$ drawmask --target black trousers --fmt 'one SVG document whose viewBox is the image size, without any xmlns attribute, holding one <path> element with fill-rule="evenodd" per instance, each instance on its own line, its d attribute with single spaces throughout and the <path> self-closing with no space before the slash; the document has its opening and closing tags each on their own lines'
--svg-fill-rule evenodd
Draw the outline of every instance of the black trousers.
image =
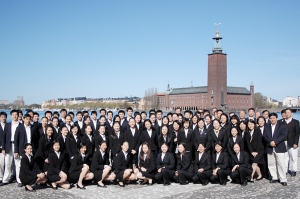
<svg viewBox="0 0 300 199">
<path fill-rule="evenodd" d="M 207 183 L 209 181 L 210 177 L 212 174 L 212 170 L 209 170 L 205 171 L 201 172 L 201 173 L 197 171 L 196 175 L 195 173 L 194 176 L 192 178 L 193 181 L 196 182 L 200 181 L 201 183 L 202 184 Z"/>
<path fill-rule="evenodd" d="M 158 172 L 155 176 L 155 180 L 156 178 L 157 182 L 161 183 L 163 180 L 164 185 L 166 183 L 171 183 L 171 181 L 175 173 L 175 171 L 173 170 L 171 170 L 163 168 L 159 174 Z"/>
<path fill-rule="evenodd" d="M 183 170 L 178 170 L 179 183 L 183 183 L 189 181 L 191 181 L 193 176 L 193 174 L 194 173 Z"/>
<path fill-rule="evenodd" d="M 230 174 L 231 179 L 237 182 L 238 183 L 242 184 L 243 183 L 247 180 L 246 177 L 251 175 L 252 173 L 252 169 L 250 168 L 240 167 L 235 170 L 235 171 Z"/>
<path fill-rule="evenodd" d="M 226 182 L 227 178 L 227 177 L 231 172 L 231 170 L 229 169 L 220 169 L 217 171 L 217 175 L 216 176 L 212 175 L 211 176 L 210 178 L 213 183 L 215 183 L 219 182 L 221 184 L 225 182 Z"/>
</svg>

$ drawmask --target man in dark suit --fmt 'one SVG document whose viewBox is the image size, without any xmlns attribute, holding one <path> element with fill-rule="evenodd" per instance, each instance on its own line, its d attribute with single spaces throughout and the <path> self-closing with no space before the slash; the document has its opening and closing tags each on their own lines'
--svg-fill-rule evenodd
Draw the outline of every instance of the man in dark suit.
<svg viewBox="0 0 300 199">
<path fill-rule="evenodd" d="M 288 185 L 287 184 L 286 171 L 285 163 L 285 159 L 286 147 L 284 142 L 286 137 L 286 125 L 282 122 L 277 120 L 278 116 L 275 112 L 270 114 L 270 119 L 271 125 L 266 125 L 265 127 L 265 131 L 263 137 L 266 143 L 266 149 L 268 161 L 268 166 L 272 179 L 270 182 L 273 183 L 277 182 L 279 178 L 281 184 L 284 186 Z"/>
<path fill-rule="evenodd" d="M 129 147 L 128 152 L 130 154 L 132 162 L 131 163 L 133 166 L 133 171 L 136 167 L 138 162 L 138 152 L 140 144 L 139 142 L 140 140 L 140 132 L 135 126 L 135 122 L 134 118 L 130 118 L 129 120 L 129 124 L 130 128 L 125 131 L 124 134 L 124 141 L 126 141 L 129 143 Z"/>
<path fill-rule="evenodd" d="M 121 109 L 118 113 L 120 117 L 121 121 L 120 122 L 122 128 L 124 132 L 128 129 L 128 122 L 126 117 L 125 119 L 125 112 L 122 110 Z"/>
<path fill-rule="evenodd" d="M 97 113 L 96 111 L 92 111 L 91 114 L 91 123 L 90 123 L 92 127 L 93 132 L 94 136 L 98 130 L 99 126 L 99 122 L 97 118 Z"/>
<path fill-rule="evenodd" d="M 7 120 L 7 113 L 3 112 L 0 112 L 0 121 L 1 119 L 0 124 L 1 122 L 0 131 L 0 183 L 2 183 L 2 181 L 4 173 L 5 160 L 5 156 L 6 155 L 2 154 L 2 149 L 4 149 L 4 134 L 5 130 L 7 127 L 6 118 Z"/>
<path fill-rule="evenodd" d="M 285 111 L 286 118 L 284 122 L 286 125 L 287 134 L 286 137 L 286 145 L 287 149 L 285 166 L 286 166 L 287 171 L 291 171 L 291 176 L 296 176 L 297 168 L 298 147 L 299 137 L 299 121 L 292 118 L 292 110 L 289 108 L 288 107 Z"/>
</svg>

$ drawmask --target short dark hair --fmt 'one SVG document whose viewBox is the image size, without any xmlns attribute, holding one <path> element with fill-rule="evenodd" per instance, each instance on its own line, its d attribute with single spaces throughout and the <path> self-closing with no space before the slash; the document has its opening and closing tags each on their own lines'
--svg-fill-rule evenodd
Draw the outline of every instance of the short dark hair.
<svg viewBox="0 0 300 199">
<path fill-rule="evenodd" d="M 285 112 L 288 110 L 292 112 L 292 109 L 291 108 L 287 108 L 286 107 Z"/>
<path fill-rule="evenodd" d="M 76 114 L 76 116 L 80 114 L 81 115 L 82 115 L 84 114 L 80 111 L 79 110 Z"/>
<path fill-rule="evenodd" d="M 64 108 L 60 110 L 60 114 L 62 112 L 66 112 L 68 111 Z"/>
<path fill-rule="evenodd" d="M 38 115 L 39 117 L 39 113 L 35 112 L 34 111 L 33 115 Z"/>
<path fill-rule="evenodd" d="M 251 107 L 251 108 L 248 109 L 248 112 L 251 110 L 255 111 L 255 109 Z"/>
<path fill-rule="evenodd" d="M 285 113 L 286 109 L 283 109 L 281 112 L 282 113 L 280 114 Z M 270 117 L 270 116 L 269 115 L 269 117 Z"/>
<path fill-rule="evenodd" d="M 267 110 L 263 110 L 262 113 L 263 115 L 266 111 L 267 112 L 269 116 L 270 112 Z"/>
<path fill-rule="evenodd" d="M 121 110 L 120 111 L 119 109 L 118 114 L 123 113 L 125 116 L 125 111 Z"/>
<path fill-rule="evenodd" d="M 270 113 L 269 117 L 274 116 L 277 118 L 278 118 L 278 117 L 277 113 L 273 112 L 271 113 Z"/>
<path fill-rule="evenodd" d="M 95 111 L 91 111 L 91 115 L 95 114 L 97 117 L 97 112 Z"/>
<path fill-rule="evenodd" d="M 19 111 L 15 109 L 14 109 L 10 111 L 10 115 L 12 115 L 12 113 L 17 113 L 18 115 Z"/>
<path fill-rule="evenodd" d="M 104 111 L 106 115 L 107 110 L 106 112 L 106 109 L 103 108 L 99 110 L 99 113 L 101 113 L 101 111 Z"/>
<path fill-rule="evenodd" d="M 131 107 L 127 107 L 126 111 L 128 112 L 129 110 L 133 111 L 133 108 Z"/>
<path fill-rule="evenodd" d="M 31 117 L 27 112 L 23 117 L 24 119 L 27 118 L 31 119 Z"/>
<path fill-rule="evenodd" d="M 52 117 L 52 112 L 51 111 L 47 111 L 43 114 L 46 116 L 46 114 L 50 113 Z"/>
<path fill-rule="evenodd" d="M 107 116 L 110 112 L 113 116 L 113 112 L 112 111 L 108 111 L 107 114 Z"/>
<path fill-rule="evenodd" d="M 159 113 L 163 113 L 162 110 L 158 110 L 157 109 L 156 114 Z"/>
<path fill-rule="evenodd" d="M 0 116 L 4 115 L 7 119 L 7 113 L 3 111 L 1 113 L 0 111 Z"/>
</svg>

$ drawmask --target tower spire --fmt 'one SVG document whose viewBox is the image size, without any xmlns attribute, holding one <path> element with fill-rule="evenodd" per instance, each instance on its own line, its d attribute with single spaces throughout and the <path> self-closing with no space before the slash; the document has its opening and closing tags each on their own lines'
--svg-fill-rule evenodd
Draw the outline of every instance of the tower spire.
<svg viewBox="0 0 300 199">
<path fill-rule="evenodd" d="M 222 38 L 219 33 L 218 26 L 222 23 L 215 23 L 215 24 L 217 27 L 216 32 L 216 36 L 213 38 L 212 38 L 214 41 L 214 46 L 212 51 L 214 52 L 212 53 L 222 53 L 222 49 L 221 40 Z"/>
</svg>

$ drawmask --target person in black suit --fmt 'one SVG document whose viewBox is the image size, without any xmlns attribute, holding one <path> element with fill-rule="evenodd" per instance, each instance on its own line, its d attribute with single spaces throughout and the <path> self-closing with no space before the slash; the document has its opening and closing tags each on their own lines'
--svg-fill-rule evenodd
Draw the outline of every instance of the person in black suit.
<svg viewBox="0 0 300 199">
<path fill-rule="evenodd" d="M 57 189 L 58 187 L 57 185 L 65 189 L 69 189 L 70 188 L 70 184 L 67 181 L 66 167 L 66 163 L 64 154 L 60 152 L 60 144 L 59 142 L 55 140 L 53 143 L 52 150 L 49 154 L 48 156 L 49 166 L 47 174 L 47 177 L 50 182 L 53 189 Z"/>
<path fill-rule="evenodd" d="M 156 173 L 155 178 L 160 184 L 163 180 L 164 186 L 166 186 L 171 185 L 171 181 L 175 173 L 175 161 L 174 154 L 168 152 L 168 146 L 165 142 L 161 147 L 161 152 L 162 153 L 158 154 L 157 161 L 157 175 Z"/>
<path fill-rule="evenodd" d="M 177 156 L 177 164 L 174 179 L 176 180 L 180 179 L 179 180 L 180 185 L 187 185 L 192 178 L 193 176 L 193 167 L 191 155 L 186 153 L 186 144 L 182 142 L 178 145 L 178 149 L 179 153 Z"/>
<path fill-rule="evenodd" d="M 171 136 L 173 137 L 174 143 L 173 152 L 171 152 L 177 154 L 178 152 L 178 137 L 179 133 L 181 130 L 181 124 L 178 120 L 174 120 L 176 121 L 173 121 L 173 130 Z"/>
<path fill-rule="evenodd" d="M 216 141 L 216 142 L 214 145 L 215 152 L 213 153 L 212 158 L 212 166 L 213 170 L 212 174 L 210 178 L 213 183 L 219 182 L 222 185 L 226 185 L 227 183 L 227 177 L 230 173 L 230 158 L 227 152 L 223 151 L 223 143 L 220 141 Z"/>
<path fill-rule="evenodd" d="M 3 149 L 4 151 L 4 133 L 7 127 L 6 118 L 7 120 L 7 113 L 3 112 L 0 112 L 0 121 L 1 119 L 0 124 L 1 124 L 0 129 L 0 146 L 1 144 L 0 151 L 0 180 L 2 181 L 4 173 L 5 165 L 5 156 L 2 152 Z M 0 183 L 1 186 L 4 183 Z"/>
<path fill-rule="evenodd" d="M 87 146 L 87 152 L 90 156 L 91 159 L 95 150 L 95 140 L 92 133 L 92 129 L 91 125 L 87 125 L 86 127 L 85 125 L 85 134 L 81 138 L 81 142 Z"/>
<path fill-rule="evenodd" d="M 190 129 L 192 129 L 193 131 L 198 127 L 198 123 L 199 119 L 197 115 L 193 115 L 192 120 L 191 118 Z"/>
<path fill-rule="evenodd" d="M 188 154 L 191 155 L 190 153 L 192 153 L 193 147 L 194 138 L 192 129 L 189 128 L 190 124 L 190 123 L 189 119 L 186 118 L 185 117 L 183 126 L 184 126 L 183 130 L 178 134 L 178 144 L 185 143 L 186 149 L 185 148 L 185 153 L 189 153 Z"/>
<path fill-rule="evenodd" d="M 228 137 L 230 134 L 230 130 L 231 124 L 228 124 L 228 118 L 227 114 L 223 113 L 220 115 L 221 128 L 225 129 L 225 132 L 226 130 Z"/>
<path fill-rule="evenodd" d="M 157 133 L 154 128 L 153 128 L 151 123 L 150 120 L 145 120 L 144 125 L 146 130 L 142 131 L 140 138 L 140 143 L 142 143 L 147 142 L 150 146 L 152 152 L 154 156 L 155 157 L 157 153 L 158 149 L 157 137 Z"/>
<path fill-rule="evenodd" d="M 74 157 L 78 150 L 79 144 L 81 143 L 81 139 L 79 135 L 78 134 L 78 130 L 79 130 L 78 126 L 72 126 L 71 129 L 71 134 L 68 136 L 67 136 L 65 141 L 66 145 L 66 153 L 67 153 L 69 158 L 72 159 L 70 158 Z"/>
<path fill-rule="evenodd" d="M 89 161 L 88 163 L 89 158 L 89 154 L 86 153 L 87 149 L 86 145 L 80 143 L 78 147 L 78 151 L 71 159 L 71 165 L 68 171 L 69 172 L 68 179 L 70 182 L 75 183 L 77 182 L 77 188 L 82 189 L 86 189 L 84 185 L 83 187 L 83 180 L 92 180 L 94 177 L 94 175 L 91 171 L 90 173 L 89 165 Z"/>
<path fill-rule="evenodd" d="M 97 181 L 97 186 L 102 188 L 106 188 L 106 185 L 103 184 L 103 180 L 110 181 L 114 180 L 116 176 L 113 172 L 111 173 L 110 174 L 111 168 L 109 161 L 109 156 L 107 152 L 107 143 L 104 141 L 103 141 L 98 145 L 99 149 L 97 149 L 93 156 L 91 167 L 91 171 L 93 172 L 94 176 L 94 180 Z"/>
<path fill-rule="evenodd" d="M 130 118 L 129 121 L 129 128 L 125 131 L 124 136 L 124 141 L 127 141 L 129 144 L 129 155 L 131 156 L 130 160 L 131 159 L 133 165 L 133 169 L 134 171 L 137 166 L 138 157 L 138 153 L 140 145 L 140 132 L 136 127 L 136 123 L 134 119 L 135 118 Z"/>
<path fill-rule="evenodd" d="M 136 114 L 134 118 L 135 120 L 137 129 L 141 132 L 144 130 L 144 125 L 142 121 L 141 123 L 141 115 L 140 114 Z"/>
<path fill-rule="evenodd" d="M 204 126 L 205 124 L 203 118 L 200 118 L 198 122 L 198 126 L 195 128 L 193 134 L 194 132 L 193 138 L 194 136 L 194 146 L 195 152 L 198 149 L 199 143 L 206 143 L 206 151 L 210 153 L 211 153 L 211 144 L 208 140 L 208 135 L 207 131 Z"/>
<path fill-rule="evenodd" d="M 268 110 L 264 110 L 263 112 L 262 110 L 262 116 L 265 120 L 266 125 L 267 124 L 270 124 L 270 119 L 269 118 L 270 112 Z M 257 119 L 258 121 L 258 118 Z"/>
<path fill-rule="evenodd" d="M 141 151 L 139 157 L 139 164 L 138 168 L 134 170 L 134 172 L 137 176 L 138 179 L 142 179 L 143 180 L 142 185 L 148 184 L 149 185 L 153 185 L 153 181 L 152 181 L 155 176 L 156 167 L 154 162 L 154 158 L 149 145 L 148 143 L 143 143 L 141 149 Z"/>
<path fill-rule="evenodd" d="M 59 119 L 57 117 L 53 117 L 52 119 L 52 123 L 51 124 L 53 128 L 53 133 L 54 131 L 53 135 L 53 139 L 54 139 L 56 140 L 60 134 Z"/>
<path fill-rule="evenodd" d="M 37 139 L 38 140 L 40 140 L 40 138 L 45 136 L 46 132 L 46 127 L 48 124 L 48 118 L 44 117 L 42 117 L 41 124 L 38 128 Z"/>
<path fill-rule="evenodd" d="M 80 111 L 79 110 L 76 114 L 77 121 L 75 121 L 73 125 L 77 125 L 79 128 L 79 132 L 83 132 L 82 131 L 84 124 L 83 117 L 83 113 Z"/>
<path fill-rule="evenodd" d="M 232 180 L 242 185 L 242 186 L 246 186 L 247 184 L 247 177 L 251 175 L 252 173 L 252 169 L 249 163 L 249 156 L 247 152 L 243 151 L 241 151 L 241 147 L 239 143 L 235 143 L 233 146 L 233 151 L 234 149 L 235 155 L 231 157 L 232 165 L 232 170 L 230 176 Z"/>
<path fill-rule="evenodd" d="M 211 143 L 211 146 L 215 146 L 215 142 L 216 144 L 219 140 L 222 144 L 222 146 L 226 146 L 228 138 L 228 133 L 227 135 L 226 129 L 220 127 L 221 123 L 220 120 L 216 119 L 214 119 L 212 124 L 213 126 L 209 132 L 208 130 L 208 135 L 209 141 L 207 141 Z M 225 151 L 226 151 L 226 148 L 222 149 Z"/>
<path fill-rule="evenodd" d="M 120 132 L 120 127 L 121 127 L 119 122 L 115 122 L 113 125 L 113 131 L 109 136 L 109 147 L 111 151 L 111 157 L 112 161 L 114 156 L 115 157 L 122 149 L 121 148 L 122 143 L 124 142 L 124 138 L 123 133 Z"/>
<path fill-rule="evenodd" d="M 206 151 L 206 145 L 204 142 L 200 142 L 198 145 L 198 150 L 195 155 L 194 166 L 194 175 L 192 178 L 192 180 L 196 183 L 199 181 L 204 186 L 208 184 L 209 182 L 210 177 L 212 174 L 212 165 L 210 152 Z"/>
<path fill-rule="evenodd" d="M 95 137 L 95 147 L 96 149 L 98 145 L 99 146 L 101 142 L 105 141 L 108 146 L 109 146 L 109 137 L 106 130 L 107 128 L 106 126 L 102 125 L 100 125 L 98 131 L 98 136 Z M 109 149 L 107 146 L 107 151 L 109 151 Z"/>
<path fill-rule="evenodd" d="M 264 154 L 264 150 L 263 139 L 262 134 L 260 129 L 256 127 L 256 124 L 254 120 L 250 119 L 248 122 L 248 128 L 249 132 L 246 135 L 246 141 L 248 150 L 251 155 L 250 158 L 250 162 L 251 160 L 253 170 L 252 173 L 251 177 L 251 181 L 253 181 L 254 175 L 256 172 L 258 176 L 256 180 L 258 180 L 262 179 L 262 175 L 259 167 L 258 164 L 264 164 L 264 160 L 263 158 Z"/>
<path fill-rule="evenodd" d="M 115 168 L 114 173 L 116 174 L 116 178 L 118 179 L 120 188 L 121 187 L 125 187 L 123 181 L 127 180 L 128 181 L 132 180 L 136 180 L 136 175 L 134 174 L 131 166 L 132 166 L 130 158 L 130 155 L 128 154 L 129 144 L 128 142 L 124 141 L 121 146 L 122 150 L 114 157 L 114 164 Z"/>
<path fill-rule="evenodd" d="M 207 132 L 210 132 L 213 128 L 212 116 L 208 114 L 204 116 L 205 126 L 205 130 L 206 128 Z"/>
<path fill-rule="evenodd" d="M 167 143 L 169 147 L 168 152 L 173 153 L 174 151 L 174 141 L 173 137 L 170 132 L 169 134 L 169 129 L 167 125 L 162 125 L 161 130 L 161 132 L 159 136 L 158 137 L 158 147 L 160 148 L 163 143 Z"/>
<path fill-rule="evenodd" d="M 246 146 L 246 141 L 247 127 L 247 123 L 245 121 L 241 121 L 239 126 L 240 132 L 239 130 L 239 134 L 243 140 L 244 146 Z M 247 151 L 247 147 L 245 147 L 244 150 Z"/>
<path fill-rule="evenodd" d="M 287 150 L 286 159 L 285 163 L 287 170 L 291 172 L 291 176 L 296 176 L 297 168 L 298 149 L 299 137 L 299 121 L 293 118 L 292 117 L 292 112 L 291 108 L 287 108 L 285 111 L 286 118 L 284 122 L 286 125 L 287 133 L 286 138 L 286 142 Z"/>
<path fill-rule="evenodd" d="M 128 126 L 128 121 L 125 117 L 125 112 L 122 110 L 121 109 L 118 113 L 118 114 L 120 118 L 120 124 L 122 128 L 120 128 L 120 129 L 122 133 L 126 131 L 124 130 L 127 130 Z"/>
<path fill-rule="evenodd" d="M 285 164 L 285 159 L 286 147 L 284 142 L 286 137 L 286 125 L 280 121 L 277 120 L 278 116 L 276 113 L 270 113 L 270 119 L 271 125 L 269 125 L 265 126 L 266 130 L 264 135 L 263 136 L 264 140 L 266 143 L 266 148 L 268 159 L 268 167 L 273 180 L 270 180 L 271 184 L 272 183 L 278 182 L 278 178 L 283 186 L 287 185 L 286 171 Z"/>
<path fill-rule="evenodd" d="M 90 125 L 91 125 L 93 130 L 93 134 L 94 134 L 99 131 L 98 130 L 100 124 L 97 118 L 97 113 L 96 111 L 92 111 L 91 114 L 92 119 L 91 120 Z"/>
<path fill-rule="evenodd" d="M 46 125 L 45 129 L 46 133 L 45 135 L 40 138 L 39 142 L 39 146 L 36 153 L 34 157 L 36 162 L 38 163 L 39 167 L 43 172 L 47 173 L 49 164 L 48 157 L 50 151 L 52 146 L 53 139 L 52 134 L 53 136 L 53 129 L 51 125 Z"/>
<path fill-rule="evenodd" d="M 45 183 L 46 181 L 46 175 L 39 169 L 37 164 L 32 156 L 32 148 L 31 144 L 27 143 L 24 147 L 24 151 L 25 151 L 24 157 L 22 157 L 21 162 L 20 175 L 20 179 L 23 185 L 25 185 L 25 190 L 31 192 L 35 190 L 30 186 L 33 184 Z"/>
<path fill-rule="evenodd" d="M 65 158 L 68 159 L 66 155 L 67 155 L 66 150 L 66 140 L 68 136 L 68 132 L 67 127 L 62 127 L 60 132 L 61 132 L 57 138 L 56 140 L 60 143 L 60 152 L 64 153 L 65 154 Z"/>
<path fill-rule="evenodd" d="M 85 132 L 85 126 L 87 125 L 91 125 L 91 120 L 89 116 L 84 116 L 83 119 L 83 125 L 80 132 L 79 133 L 81 138 L 84 134 Z M 94 132 L 93 133 L 94 135 Z"/>
<path fill-rule="evenodd" d="M 72 127 L 73 126 L 72 123 L 72 119 L 71 115 L 67 115 L 65 119 L 65 123 L 63 123 L 59 126 L 61 127 L 66 126 L 69 132 L 70 133 L 71 133 Z M 78 131 L 79 131 L 79 127 L 77 126 L 78 127 Z"/>
<path fill-rule="evenodd" d="M 227 151 L 232 159 L 233 156 L 235 156 L 235 153 L 233 149 L 233 145 L 236 143 L 238 143 L 241 149 L 239 150 L 244 151 L 244 142 L 243 140 L 238 133 L 238 127 L 234 127 L 236 126 L 232 127 L 230 132 L 231 132 L 228 139 L 227 144 Z"/>
</svg>

